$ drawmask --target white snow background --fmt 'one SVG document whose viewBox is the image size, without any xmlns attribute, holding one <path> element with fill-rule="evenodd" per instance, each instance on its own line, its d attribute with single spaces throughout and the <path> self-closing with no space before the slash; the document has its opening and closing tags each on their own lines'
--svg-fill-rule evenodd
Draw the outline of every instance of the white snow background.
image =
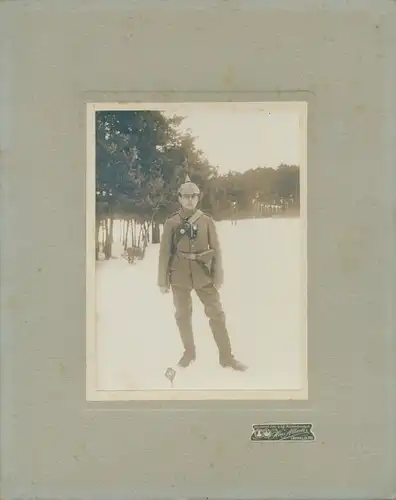
<svg viewBox="0 0 396 500">
<path fill-rule="evenodd" d="M 111 391 L 128 390 L 161 390 L 170 388 L 170 382 L 164 375 L 168 366 L 176 369 L 174 388 L 186 390 L 298 390 L 302 388 L 304 374 L 302 370 L 302 329 L 305 312 L 302 308 L 301 264 L 302 260 L 301 247 L 302 230 L 300 218 L 273 218 L 242 220 L 234 227 L 230 221 L 217 222 L 217 228 L 222 248 L 225 282 L 220 292 L 235 356 L 250 368 L 243 373 L 219 367 L 217 349 L 201 304 L 193 291 L 193 321 L 198 360 L 185 370 L 176 366 L 182 352 L 182 345 L 174 319 L 174 309 L 171 293 L 162 296 L 156 284 L 159 245 L 149 245 L 144 259 L 132 265 L 120 256 L 124 250 L 116 233 L 113 254 L 118 258 L 96 262 L 96 360 L 98 389 Z"/>
</svg>

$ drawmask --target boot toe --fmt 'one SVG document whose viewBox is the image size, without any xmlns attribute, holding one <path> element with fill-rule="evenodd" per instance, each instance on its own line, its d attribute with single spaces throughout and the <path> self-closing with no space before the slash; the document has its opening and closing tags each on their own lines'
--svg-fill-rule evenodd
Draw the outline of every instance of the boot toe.
<svg viewBox="0 0 396 500">
<path fill-rule="evenodd" d="M 232 357 L 224 359 L 220 359 L 220 364 L 223 368 L 227 368 L 227 367 L 231 368 L 236 371 L 240 371 L 242 372 L 247 371 L 248 367 L 233 357 Z"/>
<path fill-rule="evenodd" d="M 184 353 L 178 363 L 179 366 L 185 368 L 189 366 L 194 360 L 195 362 L 196 357 L 195 353 Z"/>
</svg>

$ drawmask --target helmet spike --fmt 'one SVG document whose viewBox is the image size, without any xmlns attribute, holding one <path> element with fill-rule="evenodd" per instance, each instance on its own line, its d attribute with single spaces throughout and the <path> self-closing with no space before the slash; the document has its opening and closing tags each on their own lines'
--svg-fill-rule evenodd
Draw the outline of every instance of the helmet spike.
<svg viewBox="0 0 396 500">
<path fill-rule="evenodd" d="M 178 192 L 179 194 L 184 193 L 199 194 L 200 190 L 198 186 L 193 182 L 192 181 L 188 175 L 186 175 L 185 181 L 179 188 Z"/>
</svg>

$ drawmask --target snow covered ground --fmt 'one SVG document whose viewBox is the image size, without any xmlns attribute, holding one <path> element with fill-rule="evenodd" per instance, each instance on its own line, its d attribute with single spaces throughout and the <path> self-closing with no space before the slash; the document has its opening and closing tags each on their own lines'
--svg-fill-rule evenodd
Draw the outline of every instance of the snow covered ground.
<svg viewBox="0 0 396 500">
<path fill-rule="evenodd" d="M 250 367 L 244 374 L 218 366 L 217 349 L 201 304 L 193 294 L 195 340 L 197 348 L 197 361 L 187 369 L 179 369 L 176 365 L 182 353 L 182 346 L 174 320 L 174 312 L 171 294 L 161 295 L 156 285 L 157 262 L 159 245 L 149 245 L 144 260 L 131 265 L 121 258 L 97 262 L 96 293 L 97 309 L 97 367 L 98 389 L 111 391 L 126 390 L 158 390 L 170 388 L 170 381 L 163 375 L 169 366 L 177 371 L 174 383 L 174 389 L 229 390 L 299 390 L 306 375 L 302 370 L 302 326 L 306 316 L 302 309 L 301 264 L 301 223 L 299 219 L 268 219 L 241 220 L 235 227 L 228 221 L 216 223 L 222 245 L 225 274 L 225 283 L 221 293 L 234 353 L 238 359 Z"/>
</svg>

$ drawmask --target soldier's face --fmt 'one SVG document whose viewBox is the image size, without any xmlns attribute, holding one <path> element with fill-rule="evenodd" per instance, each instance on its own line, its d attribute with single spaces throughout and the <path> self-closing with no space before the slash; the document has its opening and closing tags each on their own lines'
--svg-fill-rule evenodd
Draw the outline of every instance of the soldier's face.
<svg viewBox="0 0 396 500">
<path fill-rule="evenodd" d="M 199 200 L 199 195 L 197 194 L 182 194 L 179 196 L 179 200 L 182 207 L 187 210 L 194 210 L 196 207 Z"/>
</svg>

